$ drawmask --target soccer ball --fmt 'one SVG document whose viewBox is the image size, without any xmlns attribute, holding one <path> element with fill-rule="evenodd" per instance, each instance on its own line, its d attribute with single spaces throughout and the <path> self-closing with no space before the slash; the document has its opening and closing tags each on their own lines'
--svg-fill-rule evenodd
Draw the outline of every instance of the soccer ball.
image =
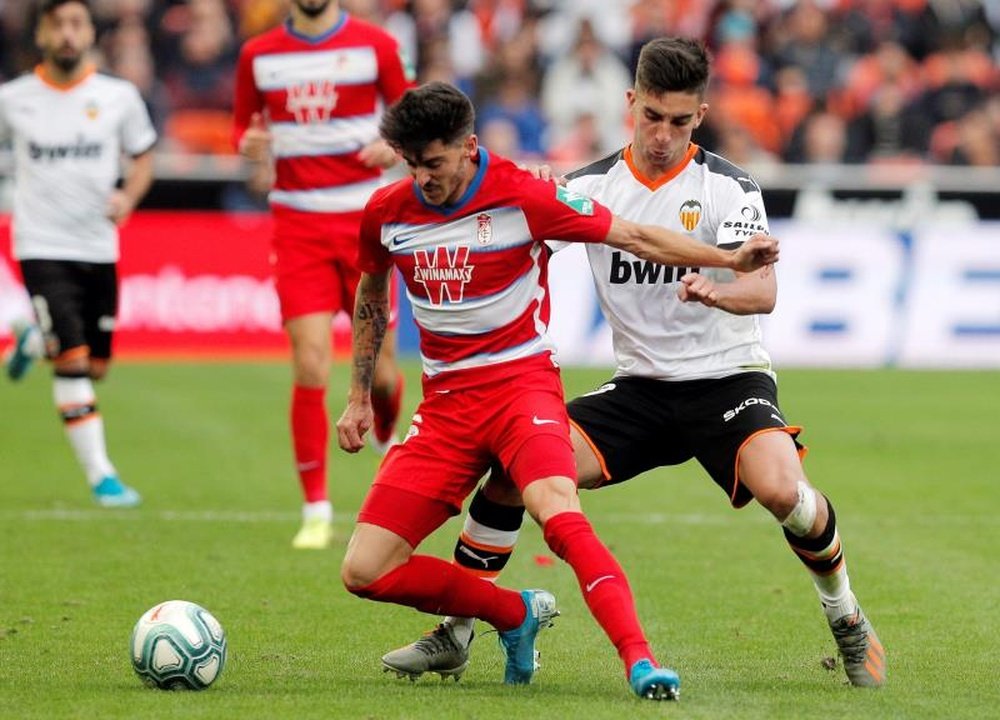
<svg viewBox="0 0 1000 720">
<path fill-rule="evenodd" d="M 181 600 L 172 600 L 158 604 L 146 612 L 136 623 L 131 636 L 131 659 L 134 670 L 147 685 L 163 689 L 181 689 L 202 690 L 211 685 L 220 675 L 225 664 L 227 647 L 225 633 L 220 623 L 205 609 L 194 603 Z"/>
</svg>

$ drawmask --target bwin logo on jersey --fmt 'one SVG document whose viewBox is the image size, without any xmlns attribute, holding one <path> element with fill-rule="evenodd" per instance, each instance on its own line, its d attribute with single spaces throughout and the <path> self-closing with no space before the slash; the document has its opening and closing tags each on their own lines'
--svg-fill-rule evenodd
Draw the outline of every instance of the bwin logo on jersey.
<svg viewBox="0 0 1000 720">
<path fill-rule="evenodd" d="M 702 211 L 702 206 L 700 202 L 696 200 L 687 200 L 681 207 L 679 213 L 680 220 L 683 226 L 688 232 L 692 232 L 697 226 L 700 220 Z"/>
<path fill-rule="evenodd" d="M 462 302 L 464 294 L 464 287 L 471 279 L 475 267 L 468 264 L 470 246 L 458 246 L 452 254 L 446 247 L 436 247 L 432 256 L 425 249 L 416 250 L 414 254 L 414 280 L 425 287 L 429 301 L 434 305 L 443 305 L 447 299 L 447 303 L 456 304 Z"/>
</svg>

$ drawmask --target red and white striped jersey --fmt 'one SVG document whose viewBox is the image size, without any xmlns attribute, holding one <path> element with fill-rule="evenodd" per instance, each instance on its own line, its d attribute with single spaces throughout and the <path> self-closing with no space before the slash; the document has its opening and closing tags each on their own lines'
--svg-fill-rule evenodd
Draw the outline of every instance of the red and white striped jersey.
<svg viewBox="0 0 1000 720">
<path fill-rule="evenodd" d="M 605 241 L 613 218 L 605 207 L 550 182 L 537 180 L 508 160 L 480 149 L 478 173 L 459 202 L 446 207 L 427 205 L 412 179 L 403 179 L 376 192 L 366 207 L 362 221 L 358 265 L 364 273 L 382 273 L 394 265 L 400 269 L 419 330 L 425 382 L 435 387 L 456 388 L 523 373 L 526 361 L 551 364 L 552 345 L 546 332 L 550 314 L 547 273 L 548 252 L 543 240 L 554 237 L 592 243 Z"/>
<path fill-rule="evenodd" d="M 341 12 L 339 21 L 328 33 L 314 38 L 296 33 L 290 21 L 247 42 L 241 50 L 237 71 L 234 112 L 234 141 L 238 144 L 256 112 L 266 113 L 272 138 L 272 152 L 275 158 L 276 181 L 269 198 L 271 204 L 298 211 L 336 213 L 361 211 L 373 191 L 380 186 L 381 169 L 364 167 L 357 152 L 377 138 L 381 104 L 393 104 L 413 83 L 395 40 L 382 29 Z"/>
</svg>

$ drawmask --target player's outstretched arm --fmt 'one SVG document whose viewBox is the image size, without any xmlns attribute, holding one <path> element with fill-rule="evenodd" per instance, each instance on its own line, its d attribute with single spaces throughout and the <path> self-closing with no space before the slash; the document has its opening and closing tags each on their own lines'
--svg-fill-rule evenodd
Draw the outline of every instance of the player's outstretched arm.
<svg viewBox="0 0 1000 720">
<path fill-rule="evenodd" d="M 640 258 L 664 265 L 702 267 L 722 267 L 748 272 L 778 260 L 778 240 L 762 235 L 756 236 L 735 251 L 725 250 L 713 245 L 707 245 L 683 234 L 660 227 L 648 225 L 638 225 L 614 215 L 605 243 L 626 251 Z"/>
<path fill-rule="evenodd" d="M 715 307 L 735 315 L 766 314 L 773 311 L 777 295 L 777 285 L 773 266 L 769 265 L 749 273 L 737 273 L 736 279 L 730 282 L 717 282 L 699 273 L 689 273 L 683 276 L 677 290 L 678 298 L 684 302 L 699 302 L 710 307 Z"/>
<path fill-rule="evenodd" d="M 339 445 L 343 450 L 353 453 L 359 451 L 364 445 L 364 435 L 373 425 L 373 411 L 371 403 L 371 392 L 374 376 L 376 359 L 389 324 L 389 308 L 388 291 L 391 270 L 376 274 L 362 273 L 356 295 L 352 329 L 352 360 L 351 379 L 347 405 L 337 423 Z"/>
</svg>

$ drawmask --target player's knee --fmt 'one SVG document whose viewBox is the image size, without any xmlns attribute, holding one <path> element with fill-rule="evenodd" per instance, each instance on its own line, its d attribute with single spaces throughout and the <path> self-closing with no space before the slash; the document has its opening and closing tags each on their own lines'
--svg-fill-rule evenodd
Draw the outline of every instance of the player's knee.
<svg viewBox="0 0 1000 720">
<path fill-rule="evenodd" d="M 90 362 L 88 372 L 90 378 L 96 381 L 103 380 L 107 375 L 110 367 L 107 360 L 97 359 L 92 359 Z"/>
<path fill-rule="evenodd" d="M 574 480 L 564 477 L 549 477 L 537 480 L 527 485 L 521 492 L 524 504 L 530 515 L 542 526 L 552 517 L 563 512 L 581 510 Z"/>
<path fill-rule="evenodd" d="M 374 571 L 371 566 L 361 562 L 349 553 L 344 559 L 341 566 L 341 580 L 347 590 L 353 594 L 361 594 L 359 591 L 375 582 L 380 575 Z"/>
<path fill-rule="evenodd" d="M 780 514 L 772 510 L 785 528 L 795 536 L 804 537 L 811 533 L 815 524 L 819 509 L 817 499 L 817 494 L 810 485 L 803 480 L 799 480 L 795 485 L 793 501 L 785 503 L 782 507 L 789 505 L 787 512 Z"/>
<path fill-rule="evenodd" d="M 780 521 L 784 521 L 800 504 L 800 485 L 808 487 L 799 470 L 775 468 L 765 482 L 759 483 L 753 489 L 754 495 L 758 502 Z"/>
<path fill-rule="evenodd" d="M 304 347 L 300 346 L 294 352 L 293 359 L 295 382 L 301 386 L 314 387 L 321 387 L 326 385 L 329 373 L 330 355 L 321 348 L 309 346 Z"/>
</svg>

